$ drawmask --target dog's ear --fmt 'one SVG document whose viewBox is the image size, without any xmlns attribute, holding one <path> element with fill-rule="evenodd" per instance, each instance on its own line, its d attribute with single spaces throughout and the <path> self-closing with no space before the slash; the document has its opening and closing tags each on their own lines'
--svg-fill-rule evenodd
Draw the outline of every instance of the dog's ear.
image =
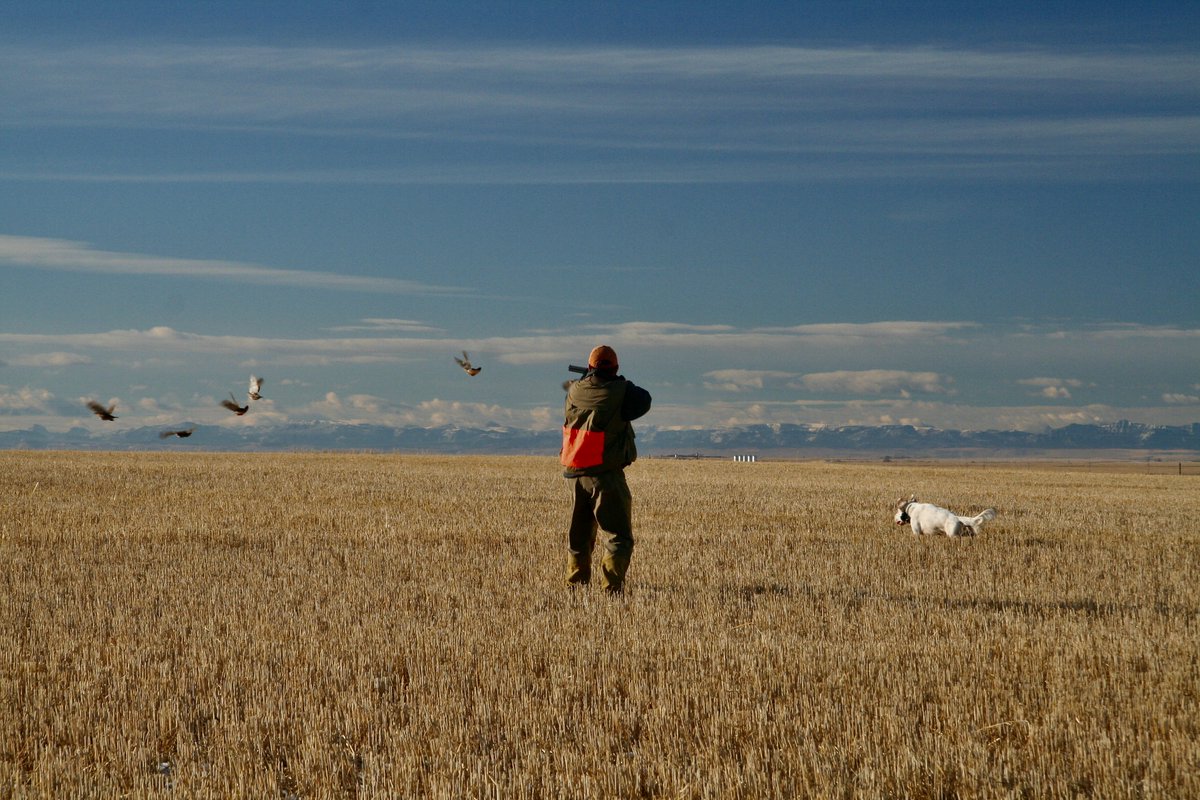
<svg viewBox="0 0 1200 800">
<path fill-rule="evenodd" d="M 917 501 L 917 497 L 914 493 L 909 497 L 908 503 L 913 503 Z"/>
</svg>

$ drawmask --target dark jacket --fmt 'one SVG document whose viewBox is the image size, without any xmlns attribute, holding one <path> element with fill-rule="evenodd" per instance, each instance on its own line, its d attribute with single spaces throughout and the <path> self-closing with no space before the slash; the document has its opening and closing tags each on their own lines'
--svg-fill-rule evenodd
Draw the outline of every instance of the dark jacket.
<svg viewBox="0 0 1200 800">
<path fill-rule="evenodd" d="M 637 458 L 632 421 L 649 412 L 652 400 L 649 393 L 621 376 L 593 373 L 568 384 L 564 408 L 563 438 L 560 458 L 566 477 L 593 475 L 624 468 Z"/>
</svg>

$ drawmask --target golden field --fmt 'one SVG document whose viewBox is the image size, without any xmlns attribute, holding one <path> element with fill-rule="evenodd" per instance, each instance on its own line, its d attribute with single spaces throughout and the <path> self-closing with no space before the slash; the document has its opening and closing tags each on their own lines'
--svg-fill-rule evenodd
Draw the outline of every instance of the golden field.
<svg viewBox="0 0 1200 800">
<path fill-rule="evenodd" d="M 1200 784 L 1200 477 L 1024 467 L 647 460 L 630 467 L 637 543 L 625 598 L 609 599 L 596 586 L 572 593 L 563 584 L 568 495 L 554 458 L 320 454 L 6 453 L 0 461 L 0 797 L 724 798 L 1199 797 Z M 994 505 L 1000 516 L 973 539 L 917 538 L 892 524 L 892 501 L 913 493 L 966 514 Z"/>
</svg>

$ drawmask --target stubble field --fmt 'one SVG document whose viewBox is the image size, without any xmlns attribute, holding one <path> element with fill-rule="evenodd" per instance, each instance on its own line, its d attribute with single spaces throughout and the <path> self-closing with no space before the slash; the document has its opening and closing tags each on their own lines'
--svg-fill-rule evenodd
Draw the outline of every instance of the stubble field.
<svg viewBox="0 0 1200 800">
<path fill-rule="evenodd" d="M 553 458 L 362 455 L 0 453 L 0 797 L 502 797 L 506 798 L 1005 797 L 1200 797 L 1200 477 L 1079 472 L 1022 467 L 647 460 L 630 467 L 637 543 L 625 598 L 609 599 L 596 587 L 571 593 L 563 583 L 568 495 Z M 918 538 L 891 524 L 891 502 L 911 492 L 964 513 L 994 505 L 1000 517 L 974 539 Z"/>
</svg>

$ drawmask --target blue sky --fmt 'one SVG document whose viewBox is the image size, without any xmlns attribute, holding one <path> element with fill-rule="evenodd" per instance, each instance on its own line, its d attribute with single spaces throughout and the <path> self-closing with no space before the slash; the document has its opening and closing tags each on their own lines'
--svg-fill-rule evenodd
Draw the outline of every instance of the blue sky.
<svg viewBox="0 0 1200 800">
<path fill-rule="evenodd" d="M 1200 421 L 1200 14 L 1193 3 L 867 3 L 362 3 L 12 3 L 0 34 L 0 429 L 202 424 L 255 425 L 317 419 L 411 425 L 494 423 L 529 428 L 558 427 L 565 367 L 602 341 L 618 349 L 625 374 L 656 397 L 647 425 L 698 426 L 781 422 L 1032 429 L 1120 419 L 1175 425 Z M 217 405 L 230 391 L 243 397 L 250 372 L 265 376 L 264 399 L 242 418 Z M 96 421 L 82 404 L 89 398 L 119 404 L 115 424 Z M 469 378 L 451 359 L 465 348 L 484 371 Z"/>
</svg>

